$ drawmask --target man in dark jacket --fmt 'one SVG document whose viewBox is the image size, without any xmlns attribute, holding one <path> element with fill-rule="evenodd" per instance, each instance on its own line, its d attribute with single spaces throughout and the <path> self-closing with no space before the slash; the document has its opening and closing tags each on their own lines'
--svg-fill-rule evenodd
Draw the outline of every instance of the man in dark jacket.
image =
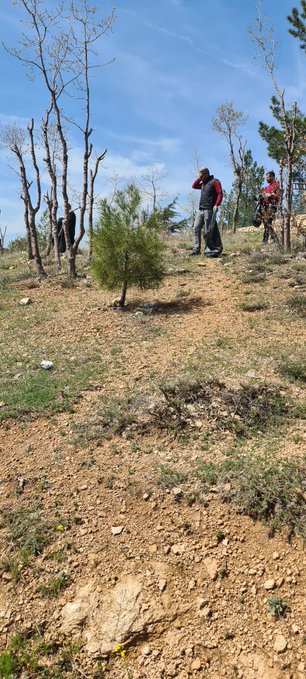
<svg viewBox="0 0 306 679">
<path fill-rule="evenodd" d="M 223 196 L 222 187 L 220 181 L 210 174 L 208 168 L 201 168 L 199 172 L 199 177 L 193 182 L 192 189 L 199 189 L 201 193 L 199 205 L 194 224 L 194 247 L 192 255 L 199 255 L 201 252 L 201 234 L 202 228 L 206 246 L 204 254 L 209 257 L 216 257 L 220 255 L 222 251 L 222 245 L 219 230 L 216 223 L 216 219 L 218 208 L 222 201 Z"/>
<path fill-rule="evenodd" d="M 68 204 L 69 211 L 68 216 L 68 229 L 71 245 L 73 245 L 75 240 L 76 217 L 75 213 L 72 209 L 70 204 Z M 60 217 L 57 223 L 58 228 L 59 244 L 59 249 L 60 253 L 64 253 L 66 250 L 66 243 L 63 225 L 64 218 Z"/>
</svg>

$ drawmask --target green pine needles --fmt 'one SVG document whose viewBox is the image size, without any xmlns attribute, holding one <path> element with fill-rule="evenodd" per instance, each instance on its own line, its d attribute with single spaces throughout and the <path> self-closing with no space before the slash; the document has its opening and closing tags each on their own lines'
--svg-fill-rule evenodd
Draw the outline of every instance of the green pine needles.
<svg viewBox="0 0 306 679">
<path fill-rule="evenodd" d="M 108 290 L 115 290 L 121 287 L 121 294 L 119 306 L 124 307 L 128 287 L 135 286 L 144 289 L 155 287 L 163 280 L 165 274 L 164 251 L 165 247 L 160 237 L 160 216 L 158 210 L 148 215 L 141 209 L 141 197 L 139 189 L 133 184 L 129 184 L 126 189 L 116 192 L 111 206 L 106 200 L 101 201 L 99 221 L 95 229 L 93 240 L 93 261 L 92 268 L 93 274 L 101 286 Z"/>
</svg>

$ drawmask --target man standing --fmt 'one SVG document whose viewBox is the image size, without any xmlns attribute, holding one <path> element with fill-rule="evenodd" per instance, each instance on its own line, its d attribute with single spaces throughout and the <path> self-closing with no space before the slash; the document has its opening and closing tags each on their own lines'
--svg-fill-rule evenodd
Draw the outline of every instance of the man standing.
<svg viewBox="0 0 306 679">
<path fill-rule="evenodd" d="M 76 216 L 75 213 L 72 209 L 70 203 L 68 203 L 68 207 L 69 211 L 68 216 L 68 229 L 71 246 L 72 244 L 73 246 L 75 239 Z M 64 232 L 63 223 L 64 218 L 62 217 L 58 219 L 57 225 L 58 229 L 59 245 L 59 250 L 61 254 L 66 252 L 66 241 Z"/>
<path fill-rule="evenodd" d="M 201 193 L 199 205 L 194 224 L 194 248 L 191 255 L 199 255 L 201 252 L 201 234 L 202 228 L 206 247 L 204 255 L 210 257 L 218 257 L 222 251 L 222 245 L 219 230 L 216 223 L 216 219 L 218 208 L 222 201 L 223 196 L 222 187 L 220 181 L 210 174 L 208 168 L 200 168 L 199 173 L 199 177 L 193 182 L 192 189 L 199 189 Z"/>
<path fill-rule="evenodd" d="M 274 171 L 269 171 L 266 175 L 266 180 L 268 184 L 263 191 L 262 214 L 262 219 L 264 227 L 263 243 L 268 243 L 269 236 L 273 242 L 277 241 L 277 236 L 273 227 L 273 223 L 277 209 L 277 206 L 280 200 L 281 194 L 279 183 L 275 178 L 275 174 Z"/>
</svg>

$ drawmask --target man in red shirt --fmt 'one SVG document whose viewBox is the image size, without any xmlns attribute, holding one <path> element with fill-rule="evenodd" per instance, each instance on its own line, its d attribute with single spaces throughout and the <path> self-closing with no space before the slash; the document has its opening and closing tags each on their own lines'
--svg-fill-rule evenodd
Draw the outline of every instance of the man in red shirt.
<svg viewBox="0 0 306 679">
<path fill-rule="evenodd" d="M 199 255 L 201 252 L 201 231 L 203 231 L 206 246 L 204 256 L 215 257 L 220 255 L 223 249 L 219 232 L 216 222 L 218 208 L 222 201 L 223 196 L 222 187 L 220 181 L 210 174 L 208 168 L 200 168 L 199 172 L 199 176 L 192 185 L 192 189 L 199 189 L 201 192 L 199 207 L 195 218 L 194 227 L 194 247 L 192 255 Z"/>
<path fill-rule="evenodd" d="M 266 180 L 268 184 L 263 191 L 262 215 L 262 219 L 264 226 L 263 242 L 268 244 L 269 236 L 274 242 L 278 239 L 273 227 L 273 223 L 277 209 L 277 206 L 281 197 L 281 192 L 279 184 L 275 177 L 275 173 L 273 171 L 269 171 L 266 175 Z"/>
</svg>

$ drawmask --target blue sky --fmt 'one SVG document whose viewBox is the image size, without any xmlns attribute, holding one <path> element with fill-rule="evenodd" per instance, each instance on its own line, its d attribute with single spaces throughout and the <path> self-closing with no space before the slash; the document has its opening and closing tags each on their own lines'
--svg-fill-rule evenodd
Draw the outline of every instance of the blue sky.
<svg viewBox="0 0 306 679">
<path fill-rule="evenodd" d="M 272 121 L 269 106 L 273 88 L 269 77 L 254 61 L 255 49 L 248 33 L 248 26 L 255 23 L 256 3 L 239 0 L 144 0 L 118 0 L 112 33 L 100 43 L 99 62 L 115 61 L 96 70 L 92 82 L 92 122 L 94 130 L 94 144 L 97 151 L 109 149 L 96 184 L 100 196 L 108 195 L 112 186 L 112 177 L 117 176 L 119 182 L 139 180 L 155 167 L 165 176 L 163 184 L 170 200 L 177 195 L 180 204 L 185 204 L 195 176 L 195 156 L 220 179 L 225 189 L 230 189 L 233 178 L 225 142 L 212 130 L 211 119 L 224 100 L 232 100 L 235 108 L 249 116 L 242 133 L 255 160 L 269 169 L 274 166 L 267 156 L 265 144 L 258 136 L 258 120 Z M 288 34 L 287 15 L 297 3 L 292 0 L 263 0 L 262 9 L 270 18 L 278 41 L 276 76 L 281 87 L 286 89 L 288 101 L 296 100 L 301 109 L 305 111 L 306 80 L 306 58 L 297 41 Z M 33 116 L 38 123 L 44 112 L 45 96 L 39 81 L 28 82 L 22 65 L 1 49 L 0 90 L 0 125 L 14 121 L 24 126 Z M 0 151 L 0 226 L 7 226 L 6 242 L 23 233 L 23 205 L 20 199 L 20 185 L 7 151 L 3 147 Z M 2 0 L 0 12 L 0 39 L 10 46 L 16 45 L 22 27 L 20 23 L 21 11 L 8 0 Z M 77 189 L 81 187 L 81 140 L 71 131 L 71 185 Z M 102 15 L 106 15 L 113 6 L 109 1 L 100 3 Z M 44 0 L 49 8 L 55 0 Z M 69 105 L 74 109 L 79 103 L 71 101 Z"/>
</svg>

